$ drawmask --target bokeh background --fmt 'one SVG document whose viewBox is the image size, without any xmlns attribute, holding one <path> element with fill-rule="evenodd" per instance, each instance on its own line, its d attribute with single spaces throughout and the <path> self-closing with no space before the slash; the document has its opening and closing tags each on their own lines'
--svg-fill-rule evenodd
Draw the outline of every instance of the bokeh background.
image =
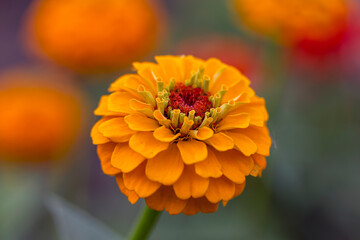
<svg viewBox="0 0 360 240">
<path fill-rule="evenodd" d="M 144 202 L 131 205 L 118 189 L 115 179 L 102 173 L 95 146 L 91 144 L 90 129 L 97 119 L 93 114 L 101 95 L 106 94 L 109 84 L 122 74 L 132 71 L 130 61 L 153 60 L 153 56 L 161 54 L 192 54 L 202 58 L 217 57 L 223 61 L 238 68 L 249 77 L 257 94 L 266 98 L 270 119 L 268 124 L 273 142 L 267 168 L 261 178 L 249 177 L 244 193 L 213 214 L 181 215 L 173 216 L 163 213 L 150 239 L 321 239 L 336 240 L 360 239 L 360 21 L 357 1 L 346 2 L 346 13 L 343 27 L 335 40 L 323 38 L 313 45 L 308 39 L 300 44 L 289 43 L 280 38 L 285 31 L 270 35 L 254 30 L 237 10 L 233 1 L 205 0 L 148 1 L 146 8 L 132 6 L 121 10 L 121 6 L 114 6 L 107 16 L 102 16 L 103 4 L 115 4 L 116 0 L 99 1 L 89 16 L 81 18 L 74 13 L 71 3 L 83 9 L 85 0 L 69 1 L 42 0 L 52 5 L 36 18 L 40 23 L 33 25 L 35 10 L 41 1 L 19 0 L 0 0 L 0 109 L 0 191 L 0 239 L 61 239 L 118 239 L 128 233 Z M 305 9 L 314 2 L 323 2 L 326 6 L 333 1 L 301 1 L 300 7 Z M 315 15 L 309 14 L 309 18 L 328 18 L 325 7 Z M 92 29 L 110 22 L 114 24 L 97 32 Z M 68 2 L 66 7 L 56 6 L 62 2 Z M 125 17 L 118 20 L 117 13 Z M 103 38 L 107 41 L 99 46 Z"/>
</svg>

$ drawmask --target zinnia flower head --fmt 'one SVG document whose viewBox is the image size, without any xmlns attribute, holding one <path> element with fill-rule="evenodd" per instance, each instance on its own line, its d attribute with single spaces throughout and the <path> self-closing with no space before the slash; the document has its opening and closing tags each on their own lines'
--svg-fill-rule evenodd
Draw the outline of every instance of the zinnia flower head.
<svg viewBox="0 0 360 240">
<path fill-rule="evenodd" d="M 183 213 L 192 216 L 200 211 L 205 213 L 216 212 L 220 200 L 225 204 L 244 190 L 246 175 L 258 176 L 265 168 L 271 142 L 266 124 L 268 117 L 264 99 L 257 97 L 249 85 L 250 81 L 236 69 L 214 58 L 205 61 L 191 56 L 158 56 L 155 63 L 148 62 L 132 64 L 138 73 L 123 75 L 110 86 L 111 95 L 102 97 L 95 114 L 103 117 L 94 126 L 91 133 L 94 144 L 98 145 L 97 149 L 103 171 L 109 175 L 114 175 L 121 190 L 128 198 L 131 203 L 135 203 L 139 198 L 144 198 L 149 207 L 158 211 L 165 210 L 171 214 Z"/>
<path fill-rule="evenodd" d="M 45 55 L 59 64 L 81 73 L 106 72 L 119 70 L 119 68 L 127 67 L 136 59 L 144 58 L 155 46 L 158 35 L 160 22 L 156 15 L 155 10 L 147 0 L 60 0 L 38 0 L 33 3 L 26 20 L 27 44 L 30 50 L 38 55 Z"/>
<path fill-rule="evenodd" d="M 346 0 L 262 0 L 258 1 L 248 0 L 234 0 L 236 12 L 241 20 L 245 25 L 258 33 L 273 37 L 285 43 L 293 45 L 301 42 L 309 47 L 313 44 L 319 42 L 329 42 L 336 41 L 343 32 L 346 22 L 348 9 L 347 8 Z M 322 44 L 316 44 L 321 48 Z"/>
<path fill-rule="evenodd" d="M 0 77 L 0 159 L 3 160 L 21 162 L 40 162 L 52 160 L 59 158 L 68 150 L 74 141 L 78 133 L 81 121 L 81 105 L 78 97 L 79 93 L 71 84 L 67 84 L 65 79 L 41 71 L 41 73 L 27 69 L 16 68 L 2 73 Z M 61 84 L 53 83 L 48 80 L 56 79 L 62 82 Z"/>
</svg>

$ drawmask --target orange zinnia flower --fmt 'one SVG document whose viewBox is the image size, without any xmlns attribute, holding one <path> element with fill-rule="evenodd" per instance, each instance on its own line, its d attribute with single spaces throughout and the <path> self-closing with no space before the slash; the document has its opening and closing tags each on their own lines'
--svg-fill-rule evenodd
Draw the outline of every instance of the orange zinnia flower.
<svg viewBox="0 0 360 240">
<path fill-rule="evenodd" d="M 38 0 L 31 6 L 26 23 L 26 30 L 29 37 L 32 41 L 28 42 L 30 49 L 38 55 L 42 52 L 59 64 L 81 73 L 96 72 L 106 72 L 129 66 L 136 59 L 142 58 L 148 54 L 154 47 L 158 36 L 159 24 L 154 8 L 149 4 L 147 0 L 67 0 Z"/>
<path fill-rule="evenodd" d="M 62 156 L 70 147 L 77 135 L 80 126 L 81 118 L 81 108 L 78 93 L 70 84 L 66 84 L 65 80 L 56 76 L 30 70 L 17 68 L 17 69 L 2 73 L 0 77 L 0 159 L 5 160 L 27 162 L 33 162 L 48 161 Z M 48 81 L 55 79 L 61 81 L 61 84 Z"/>
<path fill-rule="evenodd" d="M 273 37 L 288 44 L 292 44 L 304 41 L 329 41 L 329 39 L 337 39 L 342 32 L 346 24 L 347 14 L 347 6 L 345 0 L 313 0 L 309 1 L 299 0 L 262 0 L 258 1 L 248 0 L 233 0 L 235 4 L 235 9 L 242 22 L 250 28 L 262 34 Z"/>
<path fill-rule="evenodd" d="M 143 197 L 150 208 L 160 211 L 164 209 L 171 214 L 183 213 L 192 216 L 200 211 L 206 213 L 215 212 L 221 200 L 225 206 L 228 201 L 241 193 L 245 185 L 245 177 L 249 175 L 258 176 L 265 168 L 271 142 L 266 124 L 268 117 L 264 99 L 257 97 L 249 85 L 250 81 L 236 69 L 214 58 L 205 61 L 189 56 L 160 56 L 155 58 L 157 63 L 133 63 L 137 73 L 122 76 L 110 86 L 111 95 L 102 97 L 99 106 L 95 111 L 96 115 L 104 116 L 94 126 L 91 133 L 94 144 L 98 145 L 97 149 L 103 171 L 109 175 L 115 175 L 120 188 L 132 204 Z"/>
</svg>

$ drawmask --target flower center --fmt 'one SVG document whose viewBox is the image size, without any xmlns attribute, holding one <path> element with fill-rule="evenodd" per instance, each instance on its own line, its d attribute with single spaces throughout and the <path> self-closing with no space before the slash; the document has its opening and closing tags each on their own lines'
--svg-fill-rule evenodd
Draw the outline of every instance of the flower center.
<svg viewBox="0 0 360 240">
<path fill-rule="evenodd" d="M 183 113 L 187 114 L 194 109 L 195 113 L 195 116 L 200 116 L 202 119 L 205 115 L 205 112 L 210 111 L 212 104 L 209 100 L 210 92 L 205 92 L 201 87 L 186 86 L 182 83 L 176 83 L 173 90 L 169 93 L 169 102 L 168 106 L 172 109 L 179 109 Z M 165 111 L 167 115 L 168 107 Z"/>
</svg>

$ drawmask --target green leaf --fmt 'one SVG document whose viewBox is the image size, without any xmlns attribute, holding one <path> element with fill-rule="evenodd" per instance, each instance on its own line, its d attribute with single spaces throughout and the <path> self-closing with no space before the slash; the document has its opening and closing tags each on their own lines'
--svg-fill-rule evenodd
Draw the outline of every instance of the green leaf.
<svg viewBox="0 0 360 240">
<path fill-rule="evenodd" d="M 114 240 L 125 239 L 124 237 L 120 236 L 107 227 L 106 225 L 90 215 L 84 211 L 80 209 L 61 198 L 54 195 L 50 195 L 46 200 L 46 205 L 54 219 L 56 228 L 59 234 L 61 240 L 100 240 L 98 239 Z"/>
</svg>

